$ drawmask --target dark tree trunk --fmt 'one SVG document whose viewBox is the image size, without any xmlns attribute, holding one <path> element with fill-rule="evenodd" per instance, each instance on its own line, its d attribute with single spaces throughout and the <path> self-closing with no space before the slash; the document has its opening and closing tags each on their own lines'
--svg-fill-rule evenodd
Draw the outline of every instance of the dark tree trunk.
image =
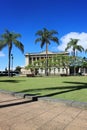
<svg viewBox="0 0 87 130">
<path fill-rule="evenodd" d="M 10 74 L 10 67 L 11 55 L 11 48 L 9 46 L 8 51 L 9 51 L 8 54 L 8 76 L 12 76 Z"/>
<path fill-rule="evenodd" d="M 74 48 L 73 51 L 74 55 L 73 53 L 74 61 L 74 77 L 76 74 L 76 68 L 75 63 L 76 59 L 75 50 Z"/>
<path fill-rule="evenodd" d="M 45 73 L 47 77 L 48 75 L 48 44 L 46 44 L 46 68 Z"/>
</svg>

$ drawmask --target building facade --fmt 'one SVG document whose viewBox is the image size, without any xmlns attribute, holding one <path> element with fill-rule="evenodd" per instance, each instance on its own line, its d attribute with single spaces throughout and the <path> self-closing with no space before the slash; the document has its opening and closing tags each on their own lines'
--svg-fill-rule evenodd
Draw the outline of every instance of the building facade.
<svg viewBox="0 0 87 130">
<path fill-rule="evenodd" d="M 32 65 L 34 65 L 34 63 L 40 61 L 44 59 L 46 59 L 46 51 L 42 51 L 44 52 L 36 53 L 26 53 L 25 56 L 25 66 Z M 63 67 L 57 67 L 53 66 L 55 67 L 51 66 L 53 67 L 48 68 L 48 74 L 51 75 L 55 75 L 66 74 L 67 73 L 65 68 Z M 67 52 L 56 53 L 48 51 L 48 59 L 51 59 L 52 61 L 52 58 L 58 55 L 69 55 L 69 53 Z M 38 67 L 38 64 L 36 64 L 35 72 L 33 73 L 37 74 L 37 73 L 41 75 L 45 75 L 46 70 L 44 69 L 46 68 Z M 67 68 L 68 72 L 69 75 L 69 68 Z M 30 73 L 30 70 L 26 71 Z"/>
</svg>

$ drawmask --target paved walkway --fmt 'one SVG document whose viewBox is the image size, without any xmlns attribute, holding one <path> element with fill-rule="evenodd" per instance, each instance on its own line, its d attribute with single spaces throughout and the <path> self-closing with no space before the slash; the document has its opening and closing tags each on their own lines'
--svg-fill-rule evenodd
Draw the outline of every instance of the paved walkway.
<svg viewBox="0 0 87 130">
<path fill-rule="evenodd" d="M 67 106 L 63 103 L 53 102 L 38 100 L 40 101 L 33 102 L 29 101 L 29 99 L 16 98 L 16 97 L 6 94 L 0 94 L 0 130 L 87 130 L 87 110 L 73 107 Z"/>
</svg>

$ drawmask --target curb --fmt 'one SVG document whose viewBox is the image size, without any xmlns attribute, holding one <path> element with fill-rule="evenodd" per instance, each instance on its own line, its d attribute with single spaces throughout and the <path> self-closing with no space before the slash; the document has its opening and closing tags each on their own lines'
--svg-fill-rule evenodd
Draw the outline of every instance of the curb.
<svg viewBox="0 0 87 130">
<path fill-rule="evenodd" d="M 33 101 L 37 101 L 39 99 L 37 98 L 39 97 L 28 94 L 15 92 L 3 90 L 0 90 L 0 93 L 7 94 L 9 94 L 13 96 L 18 97 L 27 98 Z"/>
<path fill-rule="evenodd" d="M 51 102 L 55 102 L 62 103 L 68 106 L 75 107 L 83 109 L 87 109 L 87 102 L 82 102 L 71 100 L 58 99 L 54 99 L 46 97 L 42 98 L 38 98 L 38 100 L 41 100 Z"/>
<path fill-rule="evenodd" d="M 71 100 L 57 99 L 50 98 L 46 97 L 41 97 L 35 96 L 31 94 L 28 94 L 15 92 L 3 90 L 0 90 L 0 93 L 6 94 L 10 94 L 10 95 L 18 97 L 27 98 L 33 101 L 40 101 L 41 100 L 51 102 L 56 102 L 65 104 L 65 105 L 79 108 L 83 109 L 87 109 L 87 102 L 82 102 Z"/>
</svg>

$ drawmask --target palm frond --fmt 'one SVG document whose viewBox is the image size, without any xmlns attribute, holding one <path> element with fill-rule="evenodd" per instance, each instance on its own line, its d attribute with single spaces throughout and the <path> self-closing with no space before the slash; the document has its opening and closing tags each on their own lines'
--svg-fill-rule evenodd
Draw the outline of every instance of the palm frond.
<svg viewBox="0 0 87 130">
<path fill-rule="evenodd" d="M 12 39 L 15 39 L 21 37 L 21 35 L 17 33 L 11 32 L 9 30 L 5 30 L 5 33 L 0 36 L 4 39 L 10 39 L 8 40 Z"/>
<path fill-rule="evenodd" d="M 7 42 L 2 40 L 0 40 L 0 50 L 2 50 L 6 45 L 7 47 Z"/>
<path fill-rule="evenodd" d="M 35 43 L 43 41 L 42 40 L 42 38 L 37 38 L 35 41 Z"/>
<path fill-rule="evenodd" d="M 43 28 L 43 29 L 36 32 L 36 34 L 38 37 L 35 41 L 35 43 L 40 42 L 40 45 L 42 49 L 43 47 L 46 43 L 46 53 L 48 50 L 48 45 L 52 44 L 51 43 L 51 41 L 56 42 L 58 45 L 59 43 L 59 41 L 57 37 L 53 35 L 58 34 L 58 32 L 54 30 L 49 30 L 45 28 Z"/>
<path fill-rule="evenodd" d="M 50 33 L 52 35 L 58 34 L 58 32 L 54 30 L 51 30 Z"/>
<path fill-rule="evenodd" d="M 12 38 L 15 39 L 22 37 L 21 36 L 21 34 L 17 34 L 12 32 Z"/>
<path fill-rule="evenodd" d="M 43 31 L 42 30 L 38 30 L 40 31 L 37 31 L 35 35 L 38 36 L 42 36 L 43 35 Z"/>
<path fill-rule="evenodd" d="M 65 48 L 65 52 L 66 51 L 72 47 L 73 47 L 73 50 L 75 50 L 77 46 L 78 39 L 72 39 L 72 37 L 68 43 L 67 42 L 67 47 Z"/>
<path fill-rule="evenodd" d="M 15 46 L 20 49 L 23 54 L 24 52 L 24 45 L 20 42 L 16 40 L 13 41 Z"/>
<path fill-rule="evenodd" d="M 65 47 L 65 51 L 66 51 L 71 48 L 71 44 L 69 43 L 68 42 L 66 49 Z"/>
<path fill-rule="evenodd" d="M 75 49 L 81 52 L 84 51 L 84 48 L 80 45 L 78 45 L 74 48 L 77 48 Z"/>
<path fill-rule="evenodd" d="M 59 39 L 56 37 L 52 37 L 49 39 L 55 42 L 59 45 Z"/>
<path fill-rule="evenodd" d="M 42 49 L 45 43 L 45 41 L 43 40 L 40 45 L 41 47 Z"/>
</svg>

